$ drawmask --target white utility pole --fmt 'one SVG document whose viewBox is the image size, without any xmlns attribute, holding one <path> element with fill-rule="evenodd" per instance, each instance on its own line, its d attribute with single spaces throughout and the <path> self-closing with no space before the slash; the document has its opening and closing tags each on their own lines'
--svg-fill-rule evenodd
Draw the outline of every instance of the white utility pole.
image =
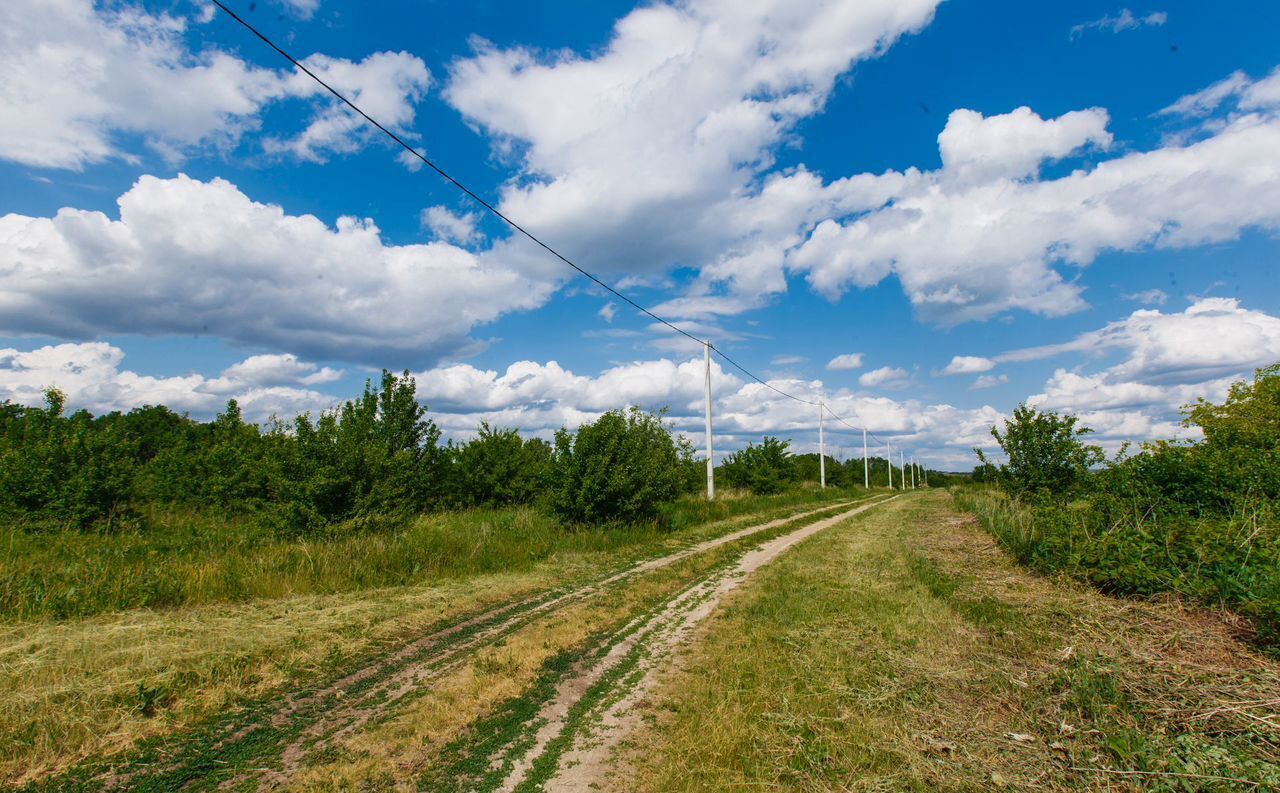
<svg viewBox="0 0 1280 793">
<path fill-rule="evenodd" d="M 820 481 L 821 487 L 825 489 L 825 453 L 824 430 L 824 414 L 825 410 L 824 405 L 820 400 L 819 405 L 819 433 Z"/>
<path fill-rule="evenodd" d="M 906 469 L 904 457 L 904 454 L 901 450 L 899 455 L 900 459 L 900 468 L 902 472 L 902 481 L 901 486 L 904 491 L 906 490 Z"/>
<path fill-rule="evenodd" d="M 712 407 L 711 384 L 711 350 L 709 342 L 704 342 L 705 392 L 705 414 L 707 490 L 707 500 L 714 500 L 714 462 L 712 440 Z"/>
<path fill-rule="evenodd" d="M 869 490 L 869 462 L 867 442 L 867 432 L 865 428 L 863 429 L 864 451 L 864 488 Z"/>
<path fill-rule="evenodd" d="M 891 443 L 886 440 L 886 455 L 888 463 L 888 472 L 889 480 L 888 485 L 891 490 L 893 488 L 892 473 L 893 475 Z"/>
</svg>

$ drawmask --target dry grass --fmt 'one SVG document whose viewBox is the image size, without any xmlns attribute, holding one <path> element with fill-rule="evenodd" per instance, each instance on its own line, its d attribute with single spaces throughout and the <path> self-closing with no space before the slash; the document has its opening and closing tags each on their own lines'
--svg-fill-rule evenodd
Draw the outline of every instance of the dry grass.
<svg viewBox="0 0 1280 793">
<path fill-rule="evenodd" d="M 1019 567 L 967 518 L 955 513 L 945 493 L 930 493 L 874 511 L 863 521 L 820 535 L 765 570 L 710 625 L 704 640 L 666 681 L 645 731 L 633 739 L 617 789 L 658 791 L 789 790 L 986 790 L 1004 788 L 1063 790 L 1256 790 L 1280 784 L 1277 713 L 1280 667 L 1237 641 L 1229 620 L 1170 601 L 1152 602 L 1113 600 L 1067 581 L 1042 579 Z"/>
<path fill-rule="evenodd" d="M 609 633 L 706 573 L 733 550 L 728 547 L 705 553 L 628 581 L 625 586 L 607 591 L 536 620 L 502 640 L 498 645 L 480 652 L 452 672 L 433 682 L 429 689 L 400 708 L 395 714 L 346 741 L 332 754 L 334 759 L 317 763 L 289 783 L 287 790 L 357 789 L 369 785 L 414 789 L 411 781 L 429 769 L 438 750 L 499 703 L 524 693 L 550 658 L 567 650 L 580 650 L 602 632 Z"/>
<path fill-rule="evenodd" d="M 658 554 L 762 520 L 800 510 L 801 502 L 768 504 L 751 512 L 746 502 L 733 508 L 746 513 L 616 548 L 561 551 L 521 572 L 493 573 L 417 586 L 391 587 L 328 595 L 295 596 L 240 604 L 216 604 L 163 611 L 136 610 L 58 623 L 40 621 L 0 627 L 0 748 L 0 781 L 14 782 L 46 776 L 87 757 L 116 754 L 151 736 L 175 733 L 203 718 L 241 703 L 299 686 L 385 646 L 394 646 L 451 617 L 611 570 L 632 559 Z"/>
</svg>

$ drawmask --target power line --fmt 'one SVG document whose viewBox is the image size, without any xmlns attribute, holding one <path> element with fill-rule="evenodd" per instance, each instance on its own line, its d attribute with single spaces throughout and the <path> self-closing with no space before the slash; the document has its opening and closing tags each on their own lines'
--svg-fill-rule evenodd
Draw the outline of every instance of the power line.
<svg viewBox="0 0 1280 793">
<path fill-rule="evenodd" d="M 847 426 L 859 430 L 829 409 L 824 403 L 807 400 L 782 390 L 748 370 L 710 342 L 694 335 L 643 306 L 580 266 L 513 220 L 488 201 L 459 181 L 434 162 L 368 114 L 250 23 L 230 9 L 222 0 L 209 0 L 220 10 L 251 33 L 370 124 L 486 210 L 515 230 L 600 287 L 645 315 L 697 343 L 706 346 L 728 363 L 756 382 L 787 398 L 806 405 L 819 406 Z"/>
</svg>

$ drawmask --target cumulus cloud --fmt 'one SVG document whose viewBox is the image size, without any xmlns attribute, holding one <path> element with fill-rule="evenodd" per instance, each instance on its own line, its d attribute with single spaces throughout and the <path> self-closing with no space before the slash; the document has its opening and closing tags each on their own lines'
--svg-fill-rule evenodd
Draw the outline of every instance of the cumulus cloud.
<svg viewBox="0 0 1280 793">
<path fill-rule="evenodd" d="M 596 376 L 575 374 L 554 362 L 519 361 L 500 372 L 462 364 L 440 367 L 417 374 L 419 398 L 430 406 L 433 417 L 453 436 L 468 437 L 481 419 L 545 437 L 561 426 L 573 427 L 596 418 L 603 411 L 633 405 L 648 409 L 668 408 L 667 418 L 699 447 L 703 444 L 703 363 L 700 356 L 681 361 L 666 359 L 636 362 L 612 367 Z M 861 427 L 867 427 L 874 436 L 915 453 L 936 467 L 971 468 L 971 446 L 983 443 L 991 426 L 1003 417 L 994 407 L 963 409 L 944 404 L 926 405 L 914 400 L 901 401 L 842 390 L 828 391 L 821 381 L 774 377 L 769 384 L 808 401 L 823 400 L 831 412 L 844 418 L 854 427 L 829 419 L 826 426 L 828 451 L 848 457 L 861 456 Z M 768 434 L 792 439 L 798 451 L 813 451 L 817 444 L 817 409 L 782 396 L 767 386 L 735 377 L 713 361 L 713 411 L 718 454 L 726 453 Z"/>
<path fill-rule="evenodd" d="M 867 372 L 859 377 L 859 384 L 864 387 L 869 388 L 897 389 L 902 388 L 909 384 L 909 373 L 904 369 L 897 367 L 885 366 Z"/>
<path fill-rule="evenodd" d="M 477 241 L 483 237 L 478 228 L 479 215 L 475 213 L 456 213 L 443 206 L 433 206 L 422 211 L 421 218 L 422 225 L 441 241 L 463 245 Z"/>
<path fill-rule="evenodd" d="M 1101 145 L 1107 141 L 1095 123 L 1105 118 L 1099 111 L 1071 123 L 1072 134 L 1048 133 L 1044 128 L 1066 118 L 1046 121 L 1031 113 L 1017 112 L 976 121 L 969 113 L 954 114 L 939 140 L 946 140 L 958 118 L 965 128 L 982 130 L 972 151 L 1000 151 L 987 140 L 987 125 L 1007 136 L 1014 152 L 998 154 L 988 166 L 953 173 L 947 165 L 935 172 L 889 172 L 877 178 L 893 183 L 883 205 L 846 220 L 825 219 L 787 260 L 790 270 L 807 273 L 811 285 L 834 299 L 851 286 L 868 287 L 895 273 L 920 316 L 947 325 L 986 318 L 1014 308 L 1056 317 L 1085 307 L 1080 287 L 1057 270 L 1062 265 L 1086 267 L 1103 251 L 1133 251 L 1151 248 L 1177 248 L 1231 240 L 1250 227 L 1270 231 L 1280 228 L 1280 164 L 1270 153 L 1280 148 L 1280 104 L 1235 116 L 1195 143 L 1126 154 L 1056 178 L 1018 177 L 1030 161 L 1059 158 L 1073 144 Z"/>
<path fill-rule="evenodd" d="M 1164 25 L 1168 19 L 1167 13 L 1162 11 L 1152 12 L 1142 15 L 1136 15 L 1128 8 L 1123 8 L 1117 15 L 1105 15 L 1097 19 L 1076 25 L 1072 27 L 1070 36 L 1073 40 L 1090 30 L 1118 33 L 1143 27 L 1158 26 Z"/>
<path fill-rule="evenodd" d="M 953 357 L 950 363 L 940 372 L 944 375 L 961 375 L 974 374 L 988 371 L 996 365 L 995 361 L 985 357 L 957 355 Z"/>
<path fill-rule="evenodd" d="M 841 371 L 857 369 L 863 366 L 864 353 L 850 353 L 836 356 L 829 361 L 826 368 L 832 371 Z"/>
<path fill-rule="evenodd" d="M 1004 374 L 999 375 L 984 375 L 976 378 L 971 386 L 971 390 L 981 390 L 996 387 L 1008 383 L 1008 376 Z"/>
<path fill-rule="evenodd" d="M 589 262 L 593 271 L 642 275 L 660 273 L 679 262 L 703 273 L 688 295 L 659 309 L 688 319 L 742 311 L 786 287 L 781 272 L 784 250 L 800 241 L 802 228 L 815 220 L 860 204 L 859 186 L 841 182 L 830 186 L 804 169 L 760 178 L 774 165 L 773 153 L 801 120 L 819 111 L 840 76 L 858 61 L 877 56 L 900 37 L 929 23 L 938 0 L 871 0 L 853 4 L 784 0 L 746 4 L 717 0 L 695 0 L 689 3 L 644 5 L 619 20 L 607 45 L 591 56 L 480 44 L 474 56 L 453 63 L 444 97 L 470 121 L 496 138 L 498 155 L 515 160 L 520 173 L 502 188 L 501 210 L 563 245 L 567 255 Z M 495 255 L 541 273 L 557 267 L 546 256 L 518 241 L 497 248 Z M 720 281 L 732 281 L 732 290 L 718 289 Z"/>
<path fill-rule="evenodd" d="M 268 141 L 270 151 L 289 151 L 309 159 L 323 159 L 328 153 L 352 151 L 369 135 L 311 81 L 293 70 L 261 69 L 215 47 L 191 52 L 184 40 L 188 20 L 169 14 L 152 14 L 133 4 L 108 4 L 96 7 L 90 0 L 10 0 L 0 5 L 0 74 L 0 157 L 29 166 L 76 169 L 111 158 L 135 158 L 126 138 L 140 135 L 152 149 L 171 159 L 180 159 L 197 146 L 233 148 L 245 133 L 259 128 L 261 111 L 269 104 L 290 99 L 309 101 L 313 109 L 304 130 L 294 137 Z M 305 59 L 307 66 L 356 96 L 393 127 L 402 128 L 413 120 L 413 107 L 431 81 L 423 61 L 406 53 L 383 52 L 357 62 L 316 54 Z M 301 11 L 316 4 L 303 0 L 293 3 Z"/>
<path fill-rule="evenodd" d="M 201 334 L 321 359 L 354 361 L 376 366 L 421 365 L 474 346 L 467 333 L 503 313 L 540 306 L 554 286 L 533 281 L 497 263 L 444 243 L 390 245 L 371 221 L 343 217 L 332 227 L 311 215 L 289 216 L 281 207 L 257 203 L 222 179 L 204 182 L 181 176 L 173 179 L 142 178 L 120 198 L 118 220 L 99 212 L 63 209 L 50 219 L 11 214 L 0 219 L 0 333 L 38 333 L 73 339 L 88 339 L 101 332 Z"/>
<path fill-rule="evenodd" d="M 1149 383 L 1196 383 L 1247 375 L 1254 369 L 1280 361 L 1280 318 L 1255 310 L 1243 308 L 1235 298 L 1200 298 L 1181 312 L 1165 313 L 1157 309 L 1137 310 L 1124 319 L 1083 334 L 1065 343 L 1017 350 L 997 356 L 997 360 L 1014 362 L 1047 358 L 1069 352 L 1081 352 L 1096 355 L 1118 351 L 1125 357 L 1108 371 L 1119 380 Z"/>
<path fill-rule="evenodd" d="M 335 380 L 341 373 L 298 361 L 294 356 L 258 355 L 227 368 L 215 379 L 195 373 L 168 377 L 146 376 L 121 367 L 125 354 L 121 349 L 104 342 L 53 344 L 28 351 L 0 348 L 0 399 L 28 405 L 42 405 L 44 389 L 54 386 L 65 393 L 71 409 L 86 409 L 96 414 L 128 410 L 145 405 L 162 405 L 205 419 L 220 410 L 229 398 L 236 398 L 249 421 L 264 421 L 273 415 L 286 418 L 303 412 L 325 410 L 340 400 L 303 386 Z"/>
</svg>

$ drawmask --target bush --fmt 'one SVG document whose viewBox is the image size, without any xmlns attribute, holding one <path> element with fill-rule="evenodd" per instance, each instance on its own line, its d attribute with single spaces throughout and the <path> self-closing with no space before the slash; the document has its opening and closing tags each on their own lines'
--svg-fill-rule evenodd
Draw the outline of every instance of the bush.
<svg viewBox="0 0 1280 793">
<path fill-rule="evenodd" d="M 499 506 L 531 503 L 545 491 L 551 474 L 552 447 L 540 439 L 522 439 L 516 429 L 494 429 L 482 421 L 477 437 L 469 442 L 450 447 L 452 474 L 450 500 L 460 506 Z"/>
<path fill-rule="evenodd" d="M 781 441 L 775 437 L 765 436 L 760 445 L 749 444 L 746 448 L 728 456 L 722 466 L 725 479 L 731 486 L 745 488 L 756 494 L 774 494 L 782 491 L 796 481 L 797 471 L 789 450 L 790 441 Z"/>
<path fill-rule="evenodd" d="M 1093 431 L 1078 425 L 1078 417 L 1047 411 L 1041 412 L 1022 403 L 1015 409 L 1012 419 L 1006 421 L 1004 433 L 992 426 L 991 433 L 1008 458 L 1008 462 L 997 469 L 996 475 L 1001 487 L 1012 495 L 1039 499 L 1065 501 L 1078 492 L 1088 478 L 1090 469 L 1105 459 L 1100 447 L 1085 445 L 1080 439 Z M 982 466 L 989 464 L 982 451 L 975 449 Z"/>
<path fill-rule="evenodd" d="M 661 505 L 676 499 L 685 478 L 682 470 L 681 449 L 664 424 L 659 414 L 650 414 L 633 408 L 628 411 L 609 411 L 594 422 L 581 425 L 575 433 L 560 429 L 555 438 L 549 506 L 557 516 L 572 523 L 602 523 L 612 521 L 642 521 L 656 518 Z"/>
</svg>

